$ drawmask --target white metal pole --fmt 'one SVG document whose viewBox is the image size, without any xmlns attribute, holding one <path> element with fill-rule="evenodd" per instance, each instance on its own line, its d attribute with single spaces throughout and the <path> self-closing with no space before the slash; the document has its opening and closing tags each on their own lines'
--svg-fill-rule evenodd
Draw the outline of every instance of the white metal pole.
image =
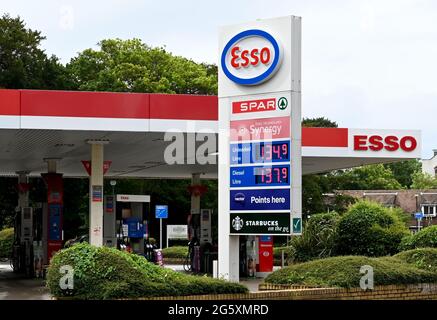
<svg viewBox="0 0 437 320">
<path fill-rule="evenodd" d="M 104 145 L 100 143 L 91 143 L 91 173 L 89 181 L 89 201 L 90 205 L 89 212 L 90 219 L 89 230 L 89 234 L 90 244 L 99 247 L 103 245 L 103 172 L 104 150 Z M 97 195 L 101 198 L 93 199 L 93 188 L 100 188 L 101 194 Z"/>
<path fill-rule="evenodd" d="M 162 217 L 160 220 L 160 249 L 162 249 Z"/>
</svg>

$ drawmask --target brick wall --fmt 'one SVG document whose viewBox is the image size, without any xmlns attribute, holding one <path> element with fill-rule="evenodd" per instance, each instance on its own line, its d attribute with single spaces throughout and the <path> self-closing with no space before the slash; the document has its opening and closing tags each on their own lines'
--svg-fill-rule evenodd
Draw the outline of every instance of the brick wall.
<svg viewBox="0 0 437 320">
<path fill-rule="evenodd" d="M 359 288 L 311 288 L 279 285 L 261 284 L 259 292 L 254 292 L 243 294 L 225 294 L 165 297 L 145 298 L 139 300 L 236 300 L 437 300 L 437 284 L 392 285 L 386 286 L 375 286 L 374 290 L 370 290 L 366 291 Z"/>
</svg>

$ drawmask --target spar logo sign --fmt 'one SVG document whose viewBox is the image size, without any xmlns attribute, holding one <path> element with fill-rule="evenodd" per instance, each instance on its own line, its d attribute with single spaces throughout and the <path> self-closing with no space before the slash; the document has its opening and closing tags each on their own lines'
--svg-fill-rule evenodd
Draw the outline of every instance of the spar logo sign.
<svg viewBox="0 0 437 320">
<path fill-rule="evenodd" d="M 281 110 L 285 110 L 288 105 L 288 100 L 284 97 L 278 98 L 280 99 L 272 98 L 254 100 L 238 101 L 232 103 L 232 114 L 247 113 L 267 111 L 274 111 L 278 109 Z"/>
<path fill-rule="evenodd" d="M 251 29 L 239 33 L 230 39 L 228 43 L 224 47 L 221 58 L 221 67 L 226 76 L 232 81 L 240 85 L 257 85 L 263 83 L 273 76 L 280 66 L 282 58 L 282 49 L 279 42 L 269 33 L 265 31 L 257 29 Z"/>
</svg>

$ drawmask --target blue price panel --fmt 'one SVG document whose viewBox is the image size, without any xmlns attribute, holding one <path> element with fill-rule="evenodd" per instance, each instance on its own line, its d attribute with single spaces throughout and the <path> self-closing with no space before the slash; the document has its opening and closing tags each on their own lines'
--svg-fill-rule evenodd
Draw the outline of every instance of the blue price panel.
<svg viewBox="0 0 437 320">
<path fill-rule="evenodd" d="M 290 210 L 290 188 L 284 189 L 246 189 L 230 190 L 230 210 Z"/>
<path fill-rule="evenodd" d="M 274 141 L 270 142 L 244 143 L 230 144 L 230 163 L 233 164 L 260 163 L 277 162 L 286 162 L 290 161 L 290 141 Z"/>
<path fill-rule="evenodd" d="M 256 166 L 234 167 L 230 167 L 230 187 L 254 187 L 258 186 L 262 187 L 269 186 L 290 186 L 290 165 L 272 165 L 270 166 Z"/>
</svg>

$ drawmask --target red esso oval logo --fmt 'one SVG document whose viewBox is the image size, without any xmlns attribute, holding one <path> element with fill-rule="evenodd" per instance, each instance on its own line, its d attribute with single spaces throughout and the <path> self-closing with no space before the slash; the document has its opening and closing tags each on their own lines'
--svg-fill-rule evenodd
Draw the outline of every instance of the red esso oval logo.
<svg viewBox="0 0 437 320">
<path fill-rule="evenodd" d="M 265 251 L 264 253 L 263 251 L 263 256 L 266 257 L 268 257 L 270 255 L 269 252 Z"/>
<path fill-rule="evenodd" d="M 237 69 L 241 67 L 246 68 L 251 66 L 256 67 L 260 65 L 260 64 L 267 65 L 271 62 L 272 53 L 270 47 L 263 47 L 262 49 L 254 48 L 249 51 L 249 49 L 244 49 L 239 45 L 235 45 L 231 50 L 231 57 L 230 63 L 233 68 Z"/>
<path fill-rule="evenodd" d="M 360 151 L 364 151 L 368 150 L 377 151 L 385 150 L 390 151 L 396 151 L 400 149 L 406 152 L 410 152 L 415 150 L 417 146 L 417 141 L 415 137 L 411 136 L 407 136 L 399 137 L 392 135 L 387 136 L 383 137 L 379 135 L 354 135 L 354 150 Z"/>
<path fill-rule="evenodd" d="M 253 29 L 241 32 L 228 41 L 223 50 L 221 58 L 221 66 L 224 74 L 232 81 L 240 85 L 257 85 L 271 78 L 278 68 L 281 62 L 281 54 L 282 50 L 277 40 L 270 34 L 262 30 Z"/>
</svg>

